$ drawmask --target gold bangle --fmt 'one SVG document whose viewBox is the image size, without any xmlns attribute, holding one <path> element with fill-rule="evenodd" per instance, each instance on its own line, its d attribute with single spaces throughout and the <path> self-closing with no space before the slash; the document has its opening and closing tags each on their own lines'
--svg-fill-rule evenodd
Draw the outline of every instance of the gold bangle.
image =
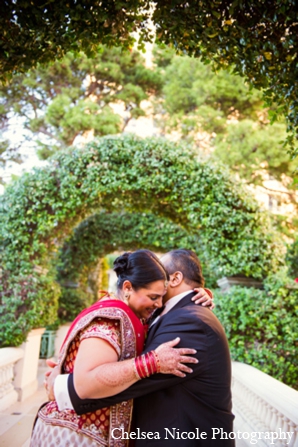
<svg viewBox="0 0 298 447">
<path fill-rule="evenodd" d="M 141 357 L 142 362 L 144 370 L 145 370 L 146 377 L 149 377 L 150 375 L 150 374 L 147 364 L 146 360 L 146 356 L 143 354 Z"/>
<path fill-rule="evenodd" d="M 153 353 L 156 363 L 157 374 L 158 373 L 159 373 L 161 368 L 160 365 L 160 360 L 157 353 L 155 352 L 157 351 L 152 350 L 154 351 L 150 351 Z"/>
</svg>

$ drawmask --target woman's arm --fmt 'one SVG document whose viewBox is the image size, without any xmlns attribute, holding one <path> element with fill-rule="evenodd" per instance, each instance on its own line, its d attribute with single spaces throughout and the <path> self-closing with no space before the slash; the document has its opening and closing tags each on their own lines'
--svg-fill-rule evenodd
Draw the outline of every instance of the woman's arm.
<svg viewBox="0 0 298 447">
<path fill-rule="evenodd" d="M 81 341 L 75 362 L 74 369 L 74 383 L 78 396 L 83 399 L 90 398 L 102 398 L 115 395 L 129 387 L 140 379 L 136 374 L 135 359 L 130 359 L 122 361 L 118 361 L 118 355 L 112 346 L 105 340 L 98 338 L 88 338 Z M 195 354 L 196 350 L 184 348 L 173 349 L 179 343 L 180 339 L 176 338 L 175 340 L 160 345 L 155 351 L 158 356 L 160 364 L 160 373 L 173 374 L 180 377 L 184 377 L 186 372 L 192 372 L 192 370 L 182 363 L 197 363 L 197 359 L 187 356 L 187 354 Z"/>
</svg>

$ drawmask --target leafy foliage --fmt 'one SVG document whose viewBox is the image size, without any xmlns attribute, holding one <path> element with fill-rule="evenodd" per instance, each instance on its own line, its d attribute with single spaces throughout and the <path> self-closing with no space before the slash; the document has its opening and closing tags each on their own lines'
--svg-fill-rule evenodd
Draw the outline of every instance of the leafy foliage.
<svg viewBox="0 0 298 447">
<path fill-rule="evenodd" d="M 0 67 L 5 76 L 35 66 L 38 61 L 42 63 L 61 58 L 69 51 L 84 51 L 89 55 L 95 54 L 98 43 L 119 46 L 130 47 L 134 39 L 130 33 L 138 28 L 140 33 L 139 44 L 152 39 L 152 29 L 148 24 L 148 20 L 151 16 L 160 42 L 174 46 L 177 51 L 202 58 L 206 63 L 212 62 L 214 69 L 233 66 L 235 73 L 246 78 L 251 85 L 262 90 L 268 104 L 276 103 L 278 107 L 276 113 L 283 113 L 287 118 L 289 133 L 287 139 L 292 155 L 297 155 L 296 138 L 298 124 L 297 103 L 297 20 L 295 0 L 249 1 L 238 0 L 220 1 L 199 0 L 192 2 L 171 1 L 161 0 L 156 3 L 152 14 L 152 2 L 131 0 L 124 3 L 118 0 L 109 0 L 100 4 L 92 0 L 73 0 L 64 4 L 48 1 L 44 2 L 21 0 L 4 0 L 0 17 L 0 27 L 3 34 L 0 49 Z"/>
<path fill-rule="evenodd" d="M 214 156 L 224 163 L 229 165 L 231 169 L 239 174 L 241 178 L 245 178 L 250 183 L 263 185 L 264 173 L 282 182 L 285 180 L 285 184 L 287 188 L 296 190 L 294 179 L 294 171 L 298 166 L 298 160 L 291 161 L 289 156 L 282 151 L 282 141 L 285 137 L 285 127 L 280 123 L 275 123 L 267 126 L 251 120 L 243 120 L 237 123 L 231 123 L 227 125 L 225 134 L 220 134 L 216 136 L 214 144 L 215 146 Z M 292 202 L 297 204 L 294 192 Z"/>
<path fill-rule="evenodd" d="M 120 48 L 109 48 L 99 45 L 94 52 L 94 58 L 89 58 L 84 54 L 75 55 L 68 52 L 61 61 L 57 61 L 43 67 L 39 65 L 36 69 L 15 76 L 9 84 L 0 86 L 0 117 L 4 130 L 9 125 L 11 117 L 21 119 L 27 134 L 30 132 L 31 142 L 36 144 L 41 158 L 47 158 L 57 150 L 72 145 L 77 137 L 92 131 L 95 136 L 120 133 L 124 130 L 130 120 L 146 114 L 140 103 L 150 95 L 158 92 L 161 84 L 159 73 L 146 68 L 142 57 L 139 52 L 124 50 Z M 123 109 L 124 118 L 114 110 L 116 106 Z"/>
<path fill-rule="evenodd" d="M 190 55 L 201 57 L 204 62 L 208 63 L 212 60 L 212 64 L 215 69 L 223 67 L 234 67 L 234 73 L 244 76 L 252 86 L 262 90 L 266 102 L 270 105 L 274 103 L 278 105 L 274 118 L 279 113 L 283 113 L 287 118 L 289 134 L 287 140 L 293 155 L 297 155 L 297 134 L 298 120 L 297 109 L 298 105 L 297 96 L 298 70 L 297 59 L 297 18 L 294 0 L 281 1 L 253 1 L 248 3 L 241 0 L 222 1 L 218 2 L 201 0 L 195 3 L 177 2 L 173 3 L 159 2 L 154 14 L 153 19 L 158 28 L 158 36 L 161 42 L 168 44 L 174 44 L 175 48 Z"/>
<path fill-rule="evenodd" d="M 238 118 L 257 118 L 256 112 L 262 107 L 263 103 L 261 93 L 255 89 L 250 90 L 241 77 L 233 75 L 228 71 L 221 70 L 216 73 L 212 70 L 210 65 L 203 64 L 201 60 L 185 56 L 177 56 L 174 51 L 156 46 L 154 49 L 154 60 L 159 68 L 163 69 L 165 78 L 163 92 L 165 99 L 165 109 L 171 115 L 178 113 L 185 115 L 197 112 L 203 106 L 209 106 L 216 110 L 220 116 L 227 118 L 235 110 L 239 113 Z M 198 113 L 199 116 L 203 116 L 203 113 Z"/>
<path fill-rule="evenodd" d="M 57 314 L 55 325 L 59 327 L 60 324 L 66 323 L 74 320 L 78 313 L 91 305 L 96 301 L 93 294 L 85 290 L 73 288 L 61 287 L 61 293 L 59 299 Z"/>
<path fill-rule="evenodd" d="M 107 291 L 109 288 L 109 277 L 108 273 L 109 265 L 107 258 L 97 258 L 97 262 L 94 262 L 93 269 L 90 268 L 89 264 L 82 259 L 81 260 L 80 266 L 78 274 L 72 276 L 72 279 L 69 279 L 68 275 L 61 273 L 62 265 L 58 271 L 58 279 L 61 289 L 58 305 L 58 307 L 56 327 L 63 323 L 71 321 L 76 317 L 78 313 L 98 300 L 100 291 Z M 121 236 L 117 236 L 121 239 Z"/>
<path fill-rule="evenodd" d="M 25 268 L 26 262 L 23 262 L 20 270 L 15 271 L 11 270 L 0 270 L 0 276 L 1 280 L 0 289 L 1 304 L 0 308 L 1 346 L 19 346 L 25 339 L 29 331 L 33 328 L 46 326 L 56 320 L 59 291 L 59 287 L 55 281 L 55 272 L 48 272 L 47 275 L 41 273 L 39 269 L 33 267 L 27 263 L 27 269 Z M 11 266 L 16 265 L 11 259 Z"/>
<path fill-rule="evenodd" d="M 259 210 L 257 203 L 240 183 L 230 177 L 230 173 L 208 163 L 200 163 L 190 149 L 161 139 L 140 139 L 133 136 L 119 137 L 105 137 L 95 140 L 85 148 L 58 152 L 48 167 L 36 169 L 31 173 L 26 174 L 7 188 L 2 198 L 0 212 L 0 267 L 5 280 L 1 285 L 1 344 L 7 343 L 3 336 L 8 330 L 13 334 L 11 320 L 15 321 L 22 312 L 22 303 L 29 303 L 23 318 L 27 325 L 21 328 L 23 338 L 29 328 L 41 322 L 49 324 L 53 321 L 51 313 L 46 323 L 36 303 L 43 299 L 53 314 L 57 307 L 57 289 L 42 293 L 45 284 L 53 284 L 52 263 L 59 247 L 75 226 L 96 210 L 136 212 L 150 212 L 178 224 L 192 235 L 199 235 L 201 252 L 206 251 L 210 268 L 220 276 L 239 273 L 260 278 L 277 269 L 284 262 L 283 249 L 267 215 Z M 32 290 L 25 289 L 21 299 L 18 292 L 24 278 L 32 278 Z M 28 323 L 26 315 L 31 315 Z"/>
<path fill-rule="evenodd" d="M 7 140 L 3 139 L 1 140 L 0 141 L 0 169 L 1 169 L 5 168 L 8 162 L 14 162 L 19 164 L 22 163 L 22 158 L 20 154 L 18 152 L 18 148 L 14 147 L 10 147 L 10 142 Z M 4 184 L 4 179 L 0 176 L 0 184 Z"/>
<path fill-rule="evenodd" d="M 4 130 L 11 122 L 11 116 L 24 122 L 24 132 L 31 145 L 37 146 L 39 155 L 45 159 L 54 152 L 73 143 L 78 137 L 93 134 L 97 135 L 116 134 L 124 131 L 131 118 L 137 118 L 145 114 L 141 101 L 148 98 L 156 98 L 155 123 L 165 133 L 178 132 L 185 141 L 197 144 L 199 153 L 214 151 L 213 156 L 229 166 L 248 182 L 261 183 L 266 174 L 283 181 L 286 188 L 295 188 L 294 183 L 289 183 L 296 165 L 283 150 L 281 141 L 286 136 L 286 126 L 280 122 L 269 126 L 268 111 L 264 107 L 260 92 L 250 88 L 240 77 L 222 70 L 215 74 L 209 65 L 204 65 L 200 60 L 184 56 L 175 56 L 175 51 L 155 46 L 154 53 L 155 66 L 149 69 L 144 66 L 144 61 L 138 52 L 106 47 L 99 45 L 93 58 L 88 58 L 83 54 L 75 56 L 70 52 L 60 61 L 45 67 L 40 66 L 24 74 L 15 76 L 12 82 L 0 88 L 1 104 L 0 116 Z M 289 199 L 296 205 L 295 194 L 290 194 Z M 13 155 L 6 153 L 6 159 Z"/>
<path fill-rule="evenodd" d="M 91 298 L 90 289 L 94 290 L 95 300 L 99 289 L 107 290 L 106 278 L 100 279 L 100 286 L 91 284 L 92 271 L 97 271 L 98 260 L 107 253 L 118 251 L 130 251 L 145 247 L 153 251 L 166 252 L 174 248 L 183 247 L 195 250 L 201 258 L 205 277 L 208 287 L 216 286 L 216 281 L 211 282 L 212 274 L 208 268 L 208 260 L 204 261 L 204 254 L 201 250 L 200 242 L 197 236 L 189 234 L 186 230 L 171 221 L 152 214 L 144 213 L 110 213 L 103 212 L 90 216 L 75 228 L 72 235 L 65 241 L 60 251 L 58 266 L 58 275 L 57 279 L 61 287 L 62 292 L 59 301 L 58 315 L 61 321 L 70 321 L 74 311 L 77 312 L 87 306 Z M 110 266 L 102 265 L 107 262 L 104 257 L 101 261 L 100 277 L 104 276 L 106 269 Z M 77 289 L 63 287 L 66 283 L 78 285 Z"/>
<path fill-rule="evenodd" d="M 286 259 L 288 265 L 289 271 L 289 275 L 293 277 L 294 278 L 298 278 L 298 239 L 296 239 L 294 243 L 290 245 L 287 252 Z"/>
<path fill-rule="evenodd" d="M 265 290 L 260 290 L 235 286 L 225 293 L 215 291 L 215 297 L 217 304 L 215 312 L 225 329 L 229 341 L 232 359 L 249 364 L 256 367 L 298 390 L 297 345 L 298 336 L 297 327 L 298 308 L 297 304 L 298 298 L 298 289 L 288 288 L 290 281 L 282 270 L 278 274 L 269 276 L 265 281 Z"/>
<path fill-rule="evenodd" d="M 91 216 L 74 229 L 73 234 L 65 241 L 61 250 L 58 272 L 58 281 L 62 282 L 66 279 L 76 282 L 82 274 L 86 277 L 86 272 L 91 272 L 96 266 L 99 258 L 116 250 L 121 251 L 136 250 L 144 246 L 153 251 L 166 252 L 179 246 L 189 248 L 199 245 L 197 237 L 188 234 L 186 230 L 175 224 L 171 220 L 162 218 L 153 214 L 143 213 L 112 213 L 102 212 Z"/>
<path fill-rule="evenodd" d="M 84 51 L 87 55 L 95 54 L 98 43 L 118 46 L 122 45 L 130 48 L 134 40 L 131 33 L 146 16 L 139 10 L 146 4 L 135 0 L 131 0 L 126 4 L 116 1 L 107 1 L 103 5 L 90 0 L 72 0 L 67 3 L 58 4 L 48 0 L 42 3 L 36 0 L 29 2 L 25 0 L 5 0 L 2 4 L 0 26 L 3 34 L 1 44 L 1 72 L 8 72 L 23 71 L 36 65 L 37 61 L 43 63 L 63 57 L 69 51 Z"/>
<path fill-rule="evenodd" d="M 267 175 L 284 182 L 286 187 L 295 189 L 295 183 L 289 179 L 294 177 L 293 172 L 298 166 L 298 161 L 291 161 L 290 156 L 283 151 L 282 142 L 286 137 L 286 125 L 281 122 L 276 122 L 270 125 L 268 115 L 274 111 L 274 106 L 269 110 L 265 108 L 261 93 L 255 89 L 250 89 L 247 83 L 242 79 L 226 70 L 214 73 L 209 65 L 205 65 L 198 59 L 182 56 L 175 56 L 174 51 L 157 47 L 154 52 L 157 67 L 161 72 L 164 80 L 161 93 L 156 100 L 157 125 L 161 125 L 164 132 L 169 133 L 178 131 L 182 139 L 195 144 L 199 152 L 216 159 L 227 165 L 249 183 L 262 184 Z M 291 201 L 296 204 L 294 193 Z"/>
</svg>

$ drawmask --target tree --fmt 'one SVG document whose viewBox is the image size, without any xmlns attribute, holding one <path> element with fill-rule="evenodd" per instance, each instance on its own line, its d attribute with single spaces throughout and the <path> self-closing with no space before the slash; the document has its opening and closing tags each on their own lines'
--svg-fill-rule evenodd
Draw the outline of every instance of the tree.
<svg viewBox="0 0 298 447">
<path fill-rule="evenodd" d="M 94 58 L 89 58 L 83 53 L 76 56 L 72 53 L 67 53 L 63 59 L 52 63 L 47 66 L 38 65 L 36 69 L 15 76 L 11 82 L 7 85 L 0 86 L 0 98 L 1 110 L 0 117 L 4 127 L 9 124 L 9 117 L 17 117 L 22 119 L 25 129 L 29 131 L 39 148 L 39 152 L 42 158 L 46 158 L 58 149 L 72 145 L 76 137 L 88 131 L 93 131 L 95 136 L 120 133 L 124 130 L 130 120 L 145 115 L 145 111 L 141 106 L 141 102 L 150 95 L 159 92 L 161 81 L 159 74 L 145 67 L 143 58 L 138 51 L 123 50 L 122 48 L 98 46 Z M 123 117 L 113 110 L 111 103 L 122 107 L 124 113 Z"/>
<path fill-rule="evenodd" d="M 10 147 L 10 142 L 7 140 L 4 139 L 0 140 L 0 167 L 1 169 L 5 168 L 8 162 L 14 162 L 19 164 L 22 163 L 22 158 L 18 152 L 18 148 L 14 147 Z M 0 176 L 0 184 L 4 184 L 4 179 Z"/>
<path fill-rule="evenodd" d="M 150 17 L 156 27 L 159 42 L 174 45 L 177 51 L 202 58 L 206 63 L 211 61 L 214 68 L 234 66 L 234 72 L 245 78 L 252 86 L 263 90 L 263 94 L 268 103 L 277 103 L 276 114 L 281 113 L 287 117 L 288 131 L 287 143 L 293 155 L 297 154 L 298 149 L 294 147 L 298 124 L 298 103 L 297 96 L 298 68 L 296 60 L 297 54 L 297 13 L 295 0 L 255 0 L 248 2 L 241 0 L 214 1 L 198 0 L 187 2 L 161 0 L 155 3 L 155 8 L 152 12 L 152 2 L 131 0 L 124 3 L 119 0 L 108 0 L 102 4 L 91 0 L 72 0 L 66 3 L 57 3 L 50 1 L 4 0 L 0 18 L 0 26 L 2 33 L 0 52 L 0 68 L 6 77 L 17 71 L 24 71 L 40 62 L 47 62 L 61 57 L 71 50 L 77 51 L 84 50 L 89 54 L 93 54 L 98 43 L 131 46 L 133 39 L 130 33 L 138 28 L 140 32 L 139 43 L 152 39 L 152 28 L 147 24 Z"/>
<path fill-rule="evenodd" d="M 165 133 L 178 132 L 182 139 L 197 145 L 199 154 L 214 158 L 227 165 L 248 183 L 263 184 L 264 173 L 284 182 L 286 187 L 295 188 L 293 173 L 298 163 L 291 161 L 290 156 L 283 151 L 281 142 L 286 136 L 286 125 L 282 122 L 276 122 L 270 125 L 268 116 L 274 108 L 269 109 L 264 107 L 261 92 L 255 89 L 250 89 L 244 80 L 230 72 L 221 70 L 217 74 L 212 71 L 210 65 L 204 65 L 200 60 L 186 56 L 178 57 L 171 50 L 157 48 L 154 53 L 158 69 L 163 73 L 164 84 L 156 106 L 156 112 L 162 115 L 162 120 L 158 117 Z M 294 193 L 292 199 L 295 204 Z"/>
<path fill-rule="evenodd" d="M 104 4 L 89 0 L 71 0 L 66 3 L 62 2 L 58 3 L 47 0 L 43 2 L 36 0 L 31 1 L 23 0 L 4 0 L 1 5 L 0 25 L 2 33 L 1 40 L 1 73 L 12 73 L 25 71 L 32 67 L 36 66 L 37 62 L 44 63 L 62 58 L 70 51 L 84 51 L 87 55 L 96 54 L 98 43 L 120 46 L 130 47 L 134 41 L 131 32 L 145 19 L 146 13 L 141 13 L 139 9 L 145 6 L 145 2 L 134 0 L 129 0 L 126 5 L 121 2 L 108 0 Z"/>
<path fill-rule="evenodd" d="M 39 144 L 39 154 L 44 158 L 60 148 L 71 145 L 76 137 L 91 129 L 97 135 L 112 134 L 122 132 L 132 117 L 137 118 L 145 113 L 141 106 L 141 101 L 153 93 L 157 101 L 157 115 L 156 124 L 166 132 L 179 131 L 183 139 L 198 144 L 200 154 L 204 145 L 202 138 L 206 140 L 209 155 L 212 147 L 212 156 L 227 165 L 249 183 L 262 184 L 263 173 L 285 182 L 285 186 L 291 187 L 290 181 L 295 165 L 283 150 L 280 142 L 285 136 L 285 126 L 281 123 L 275 123 L 269 127 L 268 112 L 264 107 L 261 92 L 251 88 L 238 76 L 222 70 L 215 74 L 209 65 L 205 65 L 198 59 L 185 56 L 176 56 L 175 51 L 166 47 L 154 46 L 154 68 L 146 69 L 139 52 L 98 46 L 96 58 L 89 58 L 82 54 L 77 58 L 70 52 L 59 62 L 52 63 L 47 67 L 40 66 L 36 69 L 15 77 L 14 82 L 0 88 L 2 99 L 2 119 L 4 127 L 9 122 L 8 116 L 14 115 L 24 119 L 26 129 Z M 119 116 L 111 107 L 111 103 L 122 104 L 125 118 Z M 290 193 L 289 198 L 295 203 L 295 193 Z"/>
<path fill-rule="evenodd" d="M 264 186 L 264 173 L 282 182 L 284 181 L 286 187 L 291 188 L 295 188 L 293 172 L 298 163 L 291 161 L 289 156 L 282 151 L 282 140 L 285 136 L 285 126 L 281 123 L 275 123 L 270 126 L 257 121 L 246 119 L 236 123 L 232 122 L 227 125 L 224 134 L 220 134 L 216 136 L 214 143 L 215 148 L 214 155 L 224 163 L 228 165 L 243 178 L 250 183 Z M 295 204 L 295 195 L 293 190 L 293 195 L 292 199 Z"/>
</svg>

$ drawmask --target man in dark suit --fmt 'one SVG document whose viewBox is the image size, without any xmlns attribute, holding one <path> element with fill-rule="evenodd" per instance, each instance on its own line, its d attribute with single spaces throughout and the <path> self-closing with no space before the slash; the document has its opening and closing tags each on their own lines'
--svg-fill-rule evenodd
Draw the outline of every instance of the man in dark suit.
<svg viewBox="0 0 298 447">
<path fill-rule="evenodd" d="M 178 347 L 186 347 L 196 349 L 199 363 L 192 365 L 193 372 L 182 378 L 170 375 L 156 374 L 140 381 L 121 393 L 110 398 L 81 400 L 74 389 L 72 374 L 68 380 L 69 393 L 74 409 L 81 414 L 134 398 L 134 422 L 129 438 L 135 438 L 135 447 L 182 447 L 213 447 L 217 446 L 230 447 L 235 446 L 233 427 L 234 416 L 231 411 L 231 363 L 227 340 L 223 329 L 216 316 L 205 307 L 196 305 L 190 300 L 195 294 L 193 287 L 203 287 L 204 281 L 199 260 L 193 251 L 186 250 L 174 250 L 163 256 L 162 261 L 170 275 L 168 291 L 165 297 L 165 307 L 160 316 L 156 317 L 149 330 L 144 353 L 153 350 L 158 346 L 178 336 L 181 341 Z M 114 434 L 115 438 L 128 437 L 120 429 Z"/>
</svg>

